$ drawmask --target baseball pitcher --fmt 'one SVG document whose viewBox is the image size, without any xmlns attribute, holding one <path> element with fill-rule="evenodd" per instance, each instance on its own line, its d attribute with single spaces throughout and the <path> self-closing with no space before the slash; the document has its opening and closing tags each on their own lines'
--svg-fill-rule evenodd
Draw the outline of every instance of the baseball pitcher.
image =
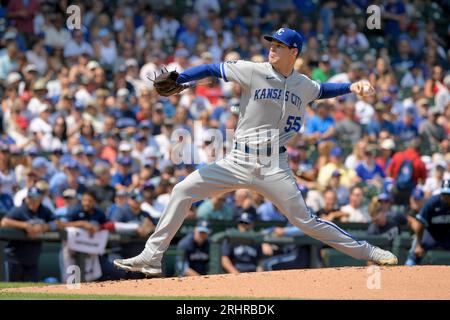
<svg viewBox="0 0 450 320">
<path fill-rule="evenodd" d="M 353 92 L 360 95 L 373 95 L 374 89 L 366 80 L 353 83 L 326 83 L 320 84 L 299 73 L 294 70 L 294 63 L 302 48 L 303 40 L 300 34 L 290 28 L 281 28 L 272 34 L 263 37 L 271 43 L 267 63 L 256 63 L 245 61 L 229 61 L 218 64 L 210 64 L 193 67 L 179 74 L 174 71 L 161 74 L 154 81 L 154 86 L 160 95 L 167 96 L 181 92 L 189 82 L 212 76 L 240 84 L 242 88 L 239 119 L 234 137 L 234 149 L 222 159 L 201 168 L 191 174 L 173 188 L 170 201 L 155 230 L 148 240 L 142 253 L 130 259 L 121 259 L 113 261 L 116 267 L 129 271 L 141 272 L 149 276 L 157 276 L 161 274 L 161 260 L 173 237 L 181 226 L 192 203 L 205 198 L 239 189 L 250 189 L 262 195 L 276 205 L 292 224 L 300 229 L 306 234 L 356 259 L 369 260 L 381 265 L 394 265 L 398 262 L 395 255 L 363 241 L 359 241 L 333 223 L 322 220 L 309 210 L 297 186 L 296 181 L 288 165 L 285 145 L 300 129 L 303 123 L 307 104 L 314 100 L 330 98 Z M 263 155 L 268 161 L 258 160 Z"/>
</svg>

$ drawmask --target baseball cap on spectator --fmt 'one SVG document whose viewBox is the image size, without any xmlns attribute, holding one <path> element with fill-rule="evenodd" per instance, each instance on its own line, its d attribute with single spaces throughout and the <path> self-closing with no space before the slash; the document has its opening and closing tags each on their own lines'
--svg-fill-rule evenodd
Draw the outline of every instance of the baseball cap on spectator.
<svg viewBox="0 0 450 320">
<path fill-rule="evenodd" d="M 381 146 L 380 144 L 381 149 L 391 150 L 395 149 L 395 142 L 391 139 L 386 139 L 382 141 Z"/>
<path fill-rule="evenodd" d="M 62 194 L 63 198 L 68 199 L 73 199 L 77 197 L 77 193 L 76 190 L 70 188 L 65 190 L 64 190 Z"/>
<path fill-rule="evenodd" d="M 151 121 L 149 120 L 144 120 L 139 123 L 139 128 L 142 129 L 148 129 L 153 127 L 151 126 L 153 126 Z"/>
<path fill-rule="evenodd" d="M 130 157 L 118 157 L 117 159 L 117 163 L 120 165 L 125 166 L 131 166 L 132 162 Z"/>
<path fill-rule="evenodd" d="M 123 117 L 125 118 L 119 118 L 116 123 L 117 128 L 122 129 L 129 127 L 136 127 L 137 123 L 136 122 L 133 118 L 127 117 Z"/>
<path fill-rule="evenodd" d="M 441 187 L 441 194 L 450 194 L 450 179 L 447 179 L 443 181 Z"/>
<path fill-rule="evenodd" d="M 148 146 L 143 150 L 143 154 L 144 158 L 159 158 L 161 155 L 160 150 L 153 146 Z"/>
<path fill-rule="evenodd" d="M 414 200 L 420 201 L 420 200 L 424 199 L 424 192 L 421 187 L 416 186 L 413 190 L 411 195 Z"/>
<path fill-rule="evenodd" d="M 15 40 L 17 36 L 17 32 L 14 28 L 13 30 L 10 30 L 5 33 L 3 37 L 3 40 L 7 41 L 8 40 Z"/>
<path fill-rule="evenodd" d="M 330 61 L 330 57 L 327 55 L 325 54 L 321 56 L 320 61 L 324 63 L 329 63 Z"/>
<path fill-rule="evenodd" d="M 429 103 L 429 102 L 427 98 L 421 98 L 417 100 L 416 105 L 419 106 L 423 106 L 427 105 L 428 107 Z"/>
<path fill-rule="evenodd" d="M 12 156 L 19 156 L 23 155 L 22 149 L 19 147 L 15 145 L 10 145 L 9 147 L 9 151 Z"/>
<path fill-rule="evenodd" d="M 26 73 L 32 72 L 36 72 L 37 74 L 38 70 L 38 69 L 36 65 L 34 64 L 27 64 L 29 65 L 25 66 L 24 71 Z"/>
<path fill-rule="evenodd" d="M 359 62 L 354 62 L 350 64 L 349 69 L 351 71 L 359 71 L 363 70 L 363 67 L 361 63 Z"/>
<path fill-rule="evenodd" d="M 30 198 L 34 198 L 34 199 L 42 197 L 42 193 L 40 191 L 37 187 L 30 187 L 27 192 L 27 197 Z"/>
<path fill-rule="evenodd" d="M 428 111 L 428 115 L 430 116 L 433 116 L 442 114 L 442 113 L 441 109 L 437 106 L 435 106 L 431 107 Z"/>
<path fill-rule="evenodd" d="M 154 165 L 154 161 L 150 159 L 145 159 L 143 162 L 143 167 L 153 167 Z"/>
<path fill-rule="evenodd" d="M 95 147 L 94 147 L 90 145 L 89 145 L 85 147 L 84 153 L 88 156 L 94 156 L 96 155 L 96 151 Z"/>
<path fill-rule="evenodd" d="M 38 79 L 33 86 L 33 91 L 46 90 L 47 90 L 46 84 L 47 84 L 46 80 L 42 78 L 40 79 Z"/>
<path fill-rule="evenodd" d="M 379 195 L 378 198 L 379 201 L 391 201 L 392 199 L 391 195 L 388 193 L 383 193 Z"/>
<path fill-rule="evenodd" d="M 238 219 L 238 223 L 251 224 L 253 223 L 253 217 L 250 213 L 246 212 L 241 213 L 241 214 Z"/>
<path fill-rule="evenodd" d="M 173 126 L 174 124 L 174 123 L 173 119 L 169 118 L 165 118 L 167 119 L 164 119 L 163 126 Z"/>
<path fill-rule="evenodd" d="M 37 109 L 38 113 L 41 113 L 49 110 L 49 105 L 46 103 L 41 103 L 38 107 Z"/>
<path fill-rule="evenodd" d="M 147 137 L 145 135 L 141 133 L 137 133 L 134 137 L 135 140 L 138 141 L 143 141 L 147 140 Z"/>
<path fill-rule="evenodd" d="M 138 202 L 142 202 L 143 201 L 143 197 L 141 191 L 139 189 L 135 189 L 133 190 L 132 190 L 130 194 L 129 193 L 130 198 Z"/>
<path fill-rule="evenodd" d="M 341 172 L 338 170 L 334 170 L 332 174 L 332 177 L 340 177 L 341 176 Z"/>
<path fill-rule="evenodd" d="M 124 99 L 128 97 L 130 93 L 128 89 L 126 88 L 122 88 L 118 89 L 118 90 L 116 94 L 117 98 L 119 98 Z"/>
<path fill-rule="evenodd" d="M 95 96 L 96 98 L 103 97 L 107 97 L 108 95 L 108 90 L 101 88 L 100 88 L 95 91 Z"/>
<path fill-rule="evenodd" d="M 270 42 L 274 40 L 278 41 L 284 44 L 290 48 L 297 48 L 299 52 L 301 52 L 303 43 L 304 41 L 303 37 L 297 32 L 296 31 L 289 28 L 280 28 L 271 35 L 264 35 L 264 39 Z"/>
<path fill-rule="evenodd" d="M 189 55 L 189 53 L 187 49 L 183 48 L 180 48 L 176 50 L 174 54 L 175 57 L 182 57 L 187 58 Z"/>
<path fill-rule="evenodd" d="M 86 66 L 88 70 L 93 70 L 100 67 L 100 65 L 97 61 L 93 60 L 92 60 L 88 62 Z"/>
<path fill-rule="evenodd" d="M 392 97 L 390 96 L 385 96 L 381 97 L 380 101 L 384 104 L 390 104 L 392 101 Z"/>
<path fill-rule="evenodd" d="M 8 75 L 6 81 L 7 84 L 10 85 L 14 84 L 14 83 L 18 82 L 22 79 L 21 75 L 17 72 L 13 72 L 9 74 Z"/>
<path fill-rule="evenodd" d="M 47 167 L 48 165 L 48 160 L 46 158 L 42 157 L 36 157 L 32 162 L 32 168 L 38 168 Z"/>
<path fill-rule="evenodd" d="M 390 87 L 389 85 L 388 91 L 389 93 L 394 94 L 398 93 L 399 90 L 397 86 L 395 85 L 391 85 Z"/>
<path fill-rule="evenodd" d="M 37 187 L 35 188 L 38 188 L 41 193 L 44 194 L 49 190 L 49 186 L 47 182 L 45 180 L 41 180 L 37 182 L 35 186 Z"/>
<path fill-rule="evenodd" d="M 131 152 L 132 150 L 132 146 L 129 142 L 125 141 L 122 141 L 119 145 L 119 149 L 118 147 L 119 152 Z"/>
<path fill-rule="evenodd" d="M 381 102 L 377 102 L 374 107 L 375 107 L 375 111 L 385 111 L 386 107 L 386 105 L 385 104 Z"/>
<path fill-rule="evenodd" d="M 103 28 L 99 30 L 98 35 L 100 37 L 104 37 L 109 35 L 109 30 L 107 28 Z"/>
<path fill-rule="evenodd" d="M 74 159 L 71 159 L 66 162 L 65 167 L 69 169 L 75 169 L 79 170 L 79 165 L 78 161 Z"/>
<path fill-rule="evenodd" d="M 445 76 L 443 80 L 444 85 L 449 86 L 450 84 L 450 74 L 449 74 Z"/>
<path fill-rule="evenodd" d="M 115 195 L 118 197 L 126 197 L 128 196 L 128 192 L 124 189 L 121 189 L 117 190 Z"/>
<path fill-rule="evenodd" d="M 82 154 L 84 150 L 83 151 L 83 146 L 78 144 L 78 145 L 73 146 L 71 154 L 73 155 L 77 155 Z"/>
<path fill-rule="evenodd" d="M 210 226 L 208 221 L 203 219 L 201 219 L 197 221 L 196 227 L 198 232 L 202 232 L 205 233 L 210 234 L 211 232 Z"/>
<path fill-rule="evenodd" d="M 84 110 L 84 105 L 82 101 L 76 100 L 74 105 L 75 109 L 76 110 L 80 112 Z"/>
<path fill-rule="evenodd" d="M 156 111 L 160 110 L 164 110 L 164 105 L 160 102 L 158 102 L 154 104 L 153 109 Z"/>
<path fill-rule="evenodd" d="M 143 186 L 143 190 L 155 190 L 155 186 L 154 185 L 151 181 L 152 180 L 148 180 L 144 182 Z"/>
<path fill-rule="evenodd" d="M 335 146 L 335 147 L 332 148 L 330 152 L 330 156 L 339 157 L 343 156 L 342 155 L 342 151 L 340 147 Z"/>
<path fill-rule="evenodd" d="M 36 147 L 32 147 L 28 149 L 25 152 L 26 155 L 29 156 L 33 157 L 37 156 L 38 152 L 38 149 Z"/>
<path fill-rule="evenodd" d="M 132 67 L 137 67 L 139 66 L 137 60 L 133 58 L 130 58 L 125 61 L 125 65 L 127 68 Z"/>
<path fill-rule="evenodd" d="M 28 119 L 27 118 L 23 116 L 20 116 L 16 118 L 16 123 L 20 128 L 25 129 L 28 127 L 29 123 Z"/>
</svg>

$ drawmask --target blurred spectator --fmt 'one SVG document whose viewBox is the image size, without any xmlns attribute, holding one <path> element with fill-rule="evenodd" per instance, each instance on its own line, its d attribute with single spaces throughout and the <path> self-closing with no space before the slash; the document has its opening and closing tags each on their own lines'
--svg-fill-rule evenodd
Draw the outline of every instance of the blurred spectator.
<svg viewBox="0 0 450 320">
<path fill-rule="evenodd" d="M 96 198 L 100 207 L 104 209 L 108 208 L 114 201 L 116 189 L 112 186 L 111 181 L 110 166 L 105 163 L 99 163 L 94 166 L 95 183 L 91 186 L 90 185 L 91 190 L 96 194 Z"/>
<path fill-rule="evenodd" d="M 423 186 L 423 190 L 425 194 L 425 198 L 427 199 L 435 195 L 440 194 L 440 185 L 441 187 L 443 180 L 444 182 L 444 174 L 446 170 L 446 166 L 445 163 L 436 163 L 432 171 L 434 175 L 427 177 Z"/>
<path fill-rule="evenodd" d="M 312 74 L 311 79 L 314 80 L 321 82 L 326 82 L 329 78 L 335 74 L 334 70 L 330 68 L 330 57 L 327 55 L 322 55 L 322 56 L 319 62 L 319 66 L 313 70 Z"/>
<path fill-rule="evenodd" d="M 366 37 L 363 33 L 357 31 L 357 27 L 355 23 L 351 22 L 347 26 L 345 34 L 341 35 L 338 42 L 338 48 L 341 50 L 346 50 L 363 51 L 369 49 L 369 43 Z"/>
<path fill-rule="evenodd" d="M 141 205 L 143 201 L 141 190 L 135 189 L 130 194 L 128 198 L 127 205 L 118 208 L 111 213 L 109 219 L 114 222 L 113 230 L 119 233 L 132 234 L 141 237 L 146 237 L 154 230 L 155 226 L 146 212 L 141 209 Z M 136 242 L 132 242 L 130 243 L 121 245 L 121 256 L 125 258 L 129 258 L 138 254 L 142 249 L 142 243 Z"/>
<path fill-rule="evenodd" d="M 353 169 L 349 169 L 345 167 L 342 163 L 342 150 L 338 147 L 334 147 L 330 152 L 329 158 L 329 162 L 319 170 L 318 178 L 318 182 L 323 189 L 328 185 L 330 180 L 333 173 L 337 170 L 341 173 L 341 182 L 343 186 L 349 187 L 358 180 L 356 173 Z"/>
<path fill-rule="evenodd" d="M 439 122 L 438 119 L 443 113 L 435 106 L 429 108 L 428 115 L 427 119 L 423 121 L 419 129 L 421 139 L 428 148 L 427 150 L 432 152 L 433 151 L 438 150 L 441 143 L 447 136 L 445 129 Z"/>
<path fill-rule="evenodd" d="M 27 196 L 22 206 L 13 208 L 2 220 L 1 227 L 10 227 L 24 230 L 31 239 L 37 238 L 41 233 L 58 229 L 53 215 L 49 209 L 42 205 L 42 196 L 37 188 L 33 187 L 28 190 Z M 41 251 L 42 241 L 10 241 L 5 249 L 5 255 L 7 266 L 7 281 L 12 282 L 17 282 L 21 281 L 28 282 L 36 282 L 39 280 L 38 275 L 38 262 Z"/>
<path fill-rule="evenodd" d="M 367 127 L 367 131 L 370 137 L 371 141 L 374 142 L 378 140 L 379 135 L 382 130 L 386 130 L 393 135 L 395 134 L 395 129 L 394 125 L 390 120 L 386 119 L 386 105 L 384 102 L 380 102 L 375 105 L 375 117 L 370 122 Z M 389 98 L 385 100 L 381 100 L 387 102 Z"/>
<path fill-rule="evenodd" d="M 347 215 L 347 213 L 343 212 L 340 211 L 340 208 L 337 201 L 337 196 L 336 192 L 330 189 L 326 189 L 324 193 L 324 206 L 317 211 L 316 215 L 320 218 L 327 221 L 337 221 L 342 217 Z"/>
<path fill-rule="evenodd" d="M 0 213 L 4 213 L 4 214 L 10 211 L 14 206 L 13 199 L 10 194 L 5 194 L 7 193 L 0 192 Z M 0 189 L 2 185 L 2 179 L 0 176 Z"/>
<path fill-rule="evenodd" d="M 353 102 L 349 101 L 349 102 L 345 104 L 344 111 L 344 119 L 336 123 L 336 136 L 340 144 L 341 143 L 348 143 L 351 145 L 355 145 L 362 137 L 363 133 L 363 129 L 361 123 L 359 122 L 355 112 L 356 111 L 355 106 Z"/>
<path fill-rule="evenodd" d="M 419 140 L 415 139 L 407 143 L 407 148 L 403 151 L 396 152 L 393 157 L 390 165 L 388 168 L 388 175 L 396 180 L 393 192 L 394 198 L 394 203 L 399 204 L 407 204 L 410 195 L 414 187 L 418 184 L 424 183 L 427 176 L 425 165 L 417 151 L 419 144 Z"/>
<path fill-rule="evenodd" d="M 125 189 L 120 189 L 115 191 L 115 193 L 114 202 L 107 209 L 106 213 L 107 217 L 110 217 L 113 213 L 114 211 L 119 209 L 127 205 L 127 201 L 129 194 Z"/>
<path fill-rule="evenodd" d="M 407 220 L 405 215 L 401 213 L 392 211 L 391 206 L 392 202 L 391 195 L 384 193 L 372 199 L 369 205 L 369 213 L 371 217 L 371 222 L 368 228 L 367 233 L 373 235 L 381 235 L 386 236 L 389 240 L 394 240 L 400 232 L 400 226 L 407 224 Z"/>
<path fill-rule="evenodd" d="M 382 141 L 380 145 L 380 153 L 378 157 L 376 157 L 376 162 L 381 168 L 385 175 L 390 164 L 394 153 L 395 147 L 396 149 L 395 142 L 391 139 L 390 138 Z"/>
<path fill-rule="evenodd" d="M 375 158 L 376 148 L 374 145 L 366 145 L 364 151 L 364 155 L 362 160 L 356 168 L 355 170 L 360 179 L 365 182 L 372 183 L 377 183 L 381 184 L 382 179 L 385 178 L 385 174 L 381 167 L 375 162 Z"/>
<path fill-rule="evenodd" d="M 208 265 L 210 257 L 210 246 L 209 235 L 211 231 L 209 224 L 206 220 L 199 219 L 194 230 L 194 231 L 185 236 L 178 242 L 177 251 L 180 252 L 176 259 L 177 272 L 179 276 L 195 276 L 208 274 Z"/>
<path fill-rule="evenodd" d="M 421 259 L 423 258 L 427 251 L 436 248 L 443 248 L 450 251 L 450 235 L 449 224 L 445 222 L 450 220 L 450 180 L 444 180 L 441 187 L 441 193 L 428 199 L 418 215 L 416 216 L 417 222 L 417 227 L 413 229 L 416 236 L 414 240 L 405 265 L 415 265 L 420 264 Z"/>
<path fill-rule="evenodd" d="M 254 192 L 252 196 L 256 207 L 257 217 L 258 220 L 265 221 L 286 221 L 286 217 L 280 213 L 272 203 L 264 198 L 263 196 L 255 192 Z"/>
<path fill-rule="evenodd" d="M 112 177 L 112 185 L 117 189 L 125 188 L 125 189 L 129 190 L 133 187 L 131 186 L 132 180 L 132 174 L 131 169 L 132 161 L 130 157 L 119 157 L 117 160 L 117 171 Z"/>
<path fill-rule="evenodd" d="M 335 123 L 333 119 L 329 114 L 330 105 L 324 102 L 319 102 L 315 107 L 315 115 L 310 118 L 307 122 L 306 129 L 306 139 L 311 143 L 316 144 L 319 152 L 319 167 L 326 163 L 326 159 L 330 150 L 334 146 L 335 138 Z"/>
<path fill-rule="evenodd" d="M 368 208 L 363 204 L 363 189 L 359 187 L 355 186 L 350 189 L 349 204 L 345 206 L 341 207 L 341 211 L 346 215 L 342 215 L 340 219 L 341 222 L 348 222 L 367 223 L 371 221 L 370 216 L 368 212 Z"/>
<path fill-rule="evenodd" d="M 94 52 L 92 47 L 89 43 L 84 40 L 84 36 L 81 30 L 74 29 L 72 32 L 72 39 L 67 42 L 64 47 L 64 57 L 71 59 L 71 61 L 75 61 L 75 60 L 79 55 L 86 54 L 92 56 Z"/>
<path fill-rule="evenodd" d="M 335 193 L 337 197 L 337 203 L 339 207 L 348 204 L 349 198 L 349 190 L 341 184 L 340 179 L 341 181 L 341 174 L 339 170 L 335 170 L 332 174 L 327 189 L 330 189 L 335 192 Z"/>
<path fill-rule="evenodd" d="M 197 218 L 200 218 L 209 220 L 213 219 L 222 220 L 226 220 L 230 221 L 233 220 L 233 209 L 230 204 L 226 203 L 224 195 L 219 195 L 207 200 L 204 200 L 197 210 Z"/>
<path fill-rule="evenodd" d="M 257 213 L 253 203 L 252 195 L 249 189 L 239 189 L 235 191 L 234 196 L 234 208 L 233 215 L 234 215 L 233 219 L 235 220 L 240 216 L 242 212 L 246 212 L 252 215 L 255 220 L 256 218 Z"/>
<path fill-rule="evenodd" d="M 262 244 L 246 244 L 232 243 L 226 238 L 222 243 L 222 255 L 221 260 L 222 268 L 228 273 L 255 272 L 257 269 L 259 261 L 263 254 L 262 248 Z M 243 233 L 247 233 L 251 231 L 254 225 L 254 221 L 251 215 L 246 212 L 242 213 L 237 222 L 237 230 Z"/>
<path fill-rule="evenodd" d="M 155 187 L 150 181 L 146 181 L 142 187 L 143 201 L 141 205 L 141 209 L 149 215 L 152 222 L 156 225 L 164 210 L 164 205 L 155 199 L 156 198 Z"/>
<path fill-rule="evenodd" d="M 60 219 L 64 218 L 67 214 L 70 207 L 72 207 L 76 205 L 78 201 L 77 194 L 76 190 L 72 189 L 65 189 L 62 194 L 63 200 L 63 204 L 56 209 L 54 213 L 56 218 Z"/>
</svg>

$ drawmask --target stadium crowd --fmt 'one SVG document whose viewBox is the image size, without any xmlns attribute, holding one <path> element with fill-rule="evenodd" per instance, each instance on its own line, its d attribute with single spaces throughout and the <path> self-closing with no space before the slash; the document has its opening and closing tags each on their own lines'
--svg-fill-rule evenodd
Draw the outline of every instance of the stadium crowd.
<svg viewBox="0 0 450 320">
<path fill-rule="evenodd" d="M 217 155 L 208 153 L 209 139 L 196 140 L 190 150 L 198 159 L 197 163 L 174 164 L 170 157 L 175 144 L 170 135 L 179 128 L 202 138 L 210 127 L 223 133 L 237 126 L 240 89 L 238 85 L 211 78 L 168 98 L 157 96 L 148 77 L 164 67 L 180 72 L 195 65 L 240 59 L 264 62 L 269 48 L 261 36 L 285 25 L 303 34 L 305 44 L 295 66 L 296 70 L 319 82 L 349 82 L 368 78 L 376 89 L 376 95 L 362 98 L 351 94 L 328 100 L 322 100 L 307 107 L 306 125 L 288 147 L 289 162 L 308 205 L 321 218 L 337 222 L 367 223 L 368 233 L 395 236 L 399 226 L 408 224 L 413 231 L 418 229 L 416 215 L 428 201 L 440 193 L 442 182 L 450 178 L 450 38 L 449 7 L 433 1 L 391 0 L 369 2 L 382 8 L 381 30 L 366 28 L 368 1 L 252 0 L 141 1 L 137 0 L 72 2 L 81 8 L 81 29 L 69 30 L 66 25 L 68 1 L 10 1 L 0 6 L 0 211 L 5 214 L 2 225 L 25 229 L 30 236 L 75 225 L 92 232 L 102 229 L 118 231 L 114 222 L 134 223 L 134 232 L 144 238 L 150 234 L 167 204 L 173 186 L 198 167 L 210 162 Z M 247 190 L 239 190 L 233 193 L 207 199 L 193 206 L 188 218 L 199 219 L 196 231 L 180 242 L 180 248 L 201 261 L 208 261 L 207 250 L 201 232 L 209 234 L 208 219 L 236 221 L 244 232 L 255 221 L 286 221 L 275 206 L 260 196 Z M 39 251 L 39 247 L 10 243 L 6 256 L 16 280 L 36 279 L 36 256 L 29 253 Z M 251 250 L 233 250 L 229 243 L 224 243 L 222 265 L 227 272 L 256 270 L 256 258 L 274 254 L 267 246 Z M 178 261 L 182 275 L 204 274 L 207 270 L 199 263 Z M 278 236 L 297 233 L 287 224 L 286 228 L 272 228 L 270 232 Z M 122 249 L 123 256 L 134 256 L 139 248 L 131 247 Z M 450 228 L 446 228 L 443 240 L 450 242 Z"/>
</svg>

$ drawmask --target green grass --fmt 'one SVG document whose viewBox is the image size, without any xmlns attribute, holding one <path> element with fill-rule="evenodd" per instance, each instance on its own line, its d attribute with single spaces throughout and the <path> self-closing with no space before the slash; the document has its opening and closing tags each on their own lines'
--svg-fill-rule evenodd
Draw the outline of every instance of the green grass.
<svg viewBox="0 0 450 320">
<path fill-rule="evenodd" d="M 263 297 L 265 298 L 250 297 L 212 296 L 207 297 L 191 296 L 138 296 L 116 295 L 93 295 L 71 294 L 60 294 L 36 293 L 0 292 L 0 300 L 276 300 L 278 299 Z M 46 286 L 52 284 L 42 283 L 16 283 L 0 282 L 0 289 L 40 286 Z"/>
</svg>

